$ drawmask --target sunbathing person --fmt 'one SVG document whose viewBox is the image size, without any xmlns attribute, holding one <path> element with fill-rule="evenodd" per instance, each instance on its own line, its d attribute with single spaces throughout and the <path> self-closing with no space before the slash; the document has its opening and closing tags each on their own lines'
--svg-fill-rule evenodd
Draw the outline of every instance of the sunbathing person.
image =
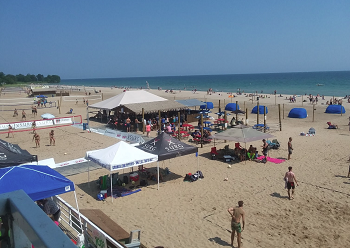
<svg viewBox="0 0 350 248">
<path fill-rule="evenodd" d="M 338 126 L 334 124 L 331 124 L 331 122 L 327 122 L 328 126 L 328 129 L 338 129 Z"/>
</svg>

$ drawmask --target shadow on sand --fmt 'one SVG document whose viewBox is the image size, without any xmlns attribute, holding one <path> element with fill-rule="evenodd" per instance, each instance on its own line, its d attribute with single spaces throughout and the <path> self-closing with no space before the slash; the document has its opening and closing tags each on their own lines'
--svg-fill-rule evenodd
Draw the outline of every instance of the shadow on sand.
<svg viewBox="0 0 350 248">
<path fill-rule="evenodd" d="M 218 245 L 232 247 L 229 243 L 225 241 L 218 237 L 213 237 L 215 238 L 210 238 L 208 239 L 209 241 L 217 243 Z"/>
<path fill-rule="evenodd" d="M 280 193 L 274 192 L 275 193 L 271 193 L 270 196 L 284 199 L 288 199 L 288 196 L 281 196 Z"/>
</svg>

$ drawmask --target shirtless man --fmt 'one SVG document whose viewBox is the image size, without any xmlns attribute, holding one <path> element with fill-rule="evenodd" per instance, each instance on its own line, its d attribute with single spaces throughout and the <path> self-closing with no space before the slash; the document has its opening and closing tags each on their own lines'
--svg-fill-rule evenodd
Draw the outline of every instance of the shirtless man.
<svg viewBox="0 0 350 248">
<path fill-rule="evenodd" d="M 131 123 L 130 125 L 131 121 L 129 117 L 126 119 L 126 122 L 127 132 L 130 132 L 130 127 Z"/>
<path fill-rule="evenodd" d="M 290 160 L 290 155 L 291 155 L 293 150 L 292 143 L 292 139 L 293 138 L 289 137 L 288 146 L 288 160 Z"/>
<path fill-rule="evenodd" d="M 292 167 L 291 166 L 287 168 L 289 170 L 285 175 L 285 179 L 287 183 L 288 194 L 289 200 L 290 200 L 294 199 L 293 194 L 294 196 L 295 183 L 294 185 L 294 181 L 298 187 L 297 179 L 296 181 L 295 175 L 292 171 Z M 292 189 L 292 194 L 290 194 L 290 189 Z"/>
<path fill-rule="evenodd" d="M 39 134 L 35 133 L 34 133 L 33 137 L 33 141 L 35 139 L 36 148 L 39 147 L 40 147 L 40 138 Z"/>
<path fill-rule="evenodd" d="M 243 201 L 239 201 L 238 203 L 238 207 L 229 208 L 228 211 L 230 214 L 232 218 L 231 223 L 232 232 L 231 235 L 231 245 L 233 248 L 233 244 L 235 233 L 236 232 L 237 232 L 237 236 L 238 248 L 242 247 L 241 246 L 241 233 L 244 229 L 245 223 L 245 213 L 243 209 Z M 242 217 L 242 222 L 243 226 L 241 229 L 241 225 L 240 221 Z"/>
<path fill-rule="evenodd" d="M 54 130 L 51 130 L 49 134 L 50 140 L 50 146 L 53 144 L 54 147 L 55 145 Z"/>
</svg>

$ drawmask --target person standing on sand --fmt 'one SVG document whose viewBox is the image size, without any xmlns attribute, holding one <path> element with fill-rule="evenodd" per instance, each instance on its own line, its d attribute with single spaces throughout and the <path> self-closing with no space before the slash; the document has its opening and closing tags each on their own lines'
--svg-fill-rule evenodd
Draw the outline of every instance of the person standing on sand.
<svg viewBox="0 0 350 248">
<path fill-rule="evenodd" d="M 13 138 L 14 138 L 14 134 L 12 128 L 12 127 L 10 124 L 8 127 L 8 134 L 7 138 L 11 137 L 10 136 L 10 132 L 11 133 Z"/>
<path fill-rule="evenodd" d="M 34 132 L 33 141 L 35 139 L 36 148 L 39 147 L 40 147 L 40 138 L 39 134 L 35 133 Z"/>
<path fill-rule="evenodd" d="M 295 182 L 298 187 L 297 179 L 296 181 L 295 175 L 292 171 L 292 166 L 288 167 L 288 173 L 287 171 L 284 178 L 287 183 L 288 194 L 289 200 L 290 200 L 294 199 L 293 194 L 294 196 Z M 292 194 L 290 194 L 290 189 L 292 189 Z"/>
<path fill-rule="evenodd" d="M 236 232 L 237 232 L 237 236 L 238 248 L 242 247 L 241 246 L 241 233 L 244 229 L 245 223 L 245 213 L 243 209 L 243 201 L 239 201 L 238 203 L 238 207 L 229 208 L 228 211 L 232 218 L 231 221 L 231 226 L 232 230 L 231 235 L 231 245 L 233 248 L 233 244 L 235 233 Z M 240 221 L 242 218 L 242 223 L 243 225 L 241 229 L 241 225 Z"/>
<path fill-rule="evenodd" d="M 24 110 L 22 110 L 22 121 L 23 119 L 26 120 L 26 114 Z"/>
<path fill-rule="evenodd" d="M 291 155 L 293 150 L 292 143 L 292 139 L 293 138 L 289 137 L 288 146 L 288 160 L 290 160 L 290 155 Z"/>
<path fill-rule="evenodd" d="M 55 145 L 54 130 L 51 130 L 49 134 L 50 140 L 50 146 L 53 144 L 54 147 Z"/>
<path fill-rule="evenodd" d="M 127 132 L 130 132 L 131 121 L 129 117 L 126 119 L 126 124 Z"/>
<path fill-rule="evenodd" d="M 268 145 L 265 139 L 261 140 L 263 141 L 262 150 L 264 157 L 265 158 L 261 161 L 264 163 L 268 162 L 267 161 L 268 146 Z"/>
</svg>

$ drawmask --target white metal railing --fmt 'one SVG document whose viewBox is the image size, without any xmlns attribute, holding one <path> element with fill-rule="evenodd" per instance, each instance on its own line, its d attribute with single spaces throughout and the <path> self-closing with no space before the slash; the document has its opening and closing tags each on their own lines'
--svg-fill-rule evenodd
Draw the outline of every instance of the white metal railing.
<svg viewBox="0 0 350 248">
<path fill-rule="evenodd" d="M 76 235 L 83 234 L 85 239 L 85 247 L 90 247 L 87 245 L 92 245 L 97 248 L 103 248 L 107 247 L 106 241 L 108 241 L 116 247 L 121 248 L 126 248 L 115 240 L 93 223 L 85 216 L 80 213 L 68 203 L 58 196 L 55 196 L 54 199 L 57 204 L 61 210 L 61 220 L 71 227 L 75 231 Z M 98 239 L 95 234 L 95 238 L 91 234 L 97 231 L 98 233 Z M 79 219 L 81 219 L 81 224 L 79 220 Z"/>
</svg>

